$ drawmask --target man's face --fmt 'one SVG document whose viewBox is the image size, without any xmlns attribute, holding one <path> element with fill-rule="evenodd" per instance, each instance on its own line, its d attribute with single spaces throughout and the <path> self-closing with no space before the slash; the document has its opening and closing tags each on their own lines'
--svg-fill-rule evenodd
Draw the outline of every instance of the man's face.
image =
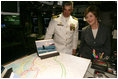
<svg viewBox="0 0 118 79">
<path fill-rule="evenodd" d="M 66 4 L 63 9 L 63 13 L 64 17 L 69 17 L 71 14 L 73 10 L 72 6 L 70 5 L 67 6 Z"/>
</svg>

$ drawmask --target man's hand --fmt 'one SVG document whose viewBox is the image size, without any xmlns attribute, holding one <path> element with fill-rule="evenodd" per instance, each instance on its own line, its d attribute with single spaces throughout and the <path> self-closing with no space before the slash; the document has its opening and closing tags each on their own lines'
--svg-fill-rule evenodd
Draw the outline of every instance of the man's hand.
<svg viewBox="0 0 118 79">
<path fill-rule="evenodd" d="M 72 51 L 72 55 L 76 55 L 76 49 L 73 49 Z"/>
</svg>

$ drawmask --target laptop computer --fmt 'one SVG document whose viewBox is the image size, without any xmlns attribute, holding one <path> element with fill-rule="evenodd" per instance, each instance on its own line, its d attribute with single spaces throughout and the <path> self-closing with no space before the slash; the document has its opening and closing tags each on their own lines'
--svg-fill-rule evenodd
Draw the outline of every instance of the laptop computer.
<svg viewBox="0 0 118 79">
<path fill-rule="evenodd" d="M 48 39 L 50 40 L 36 40 L 35 42 L 36 44 L 37 54 L 41 59 L 50 58 L 48 57 L 58 56 L 59 54 L 60 53 L 56 51 L 56 49 L 53 39 Z"/>
</svg>

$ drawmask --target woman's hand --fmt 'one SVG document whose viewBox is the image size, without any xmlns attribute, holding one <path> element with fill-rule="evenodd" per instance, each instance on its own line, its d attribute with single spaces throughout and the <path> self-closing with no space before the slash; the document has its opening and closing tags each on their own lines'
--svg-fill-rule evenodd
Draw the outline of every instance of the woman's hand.
<svg viewBox="0 0 118 79">
<path fill-rule="evenodd" d="M 104 59 L 107 60 L 109 59 L 109 56 L 105 56 Z"/>
</svg>

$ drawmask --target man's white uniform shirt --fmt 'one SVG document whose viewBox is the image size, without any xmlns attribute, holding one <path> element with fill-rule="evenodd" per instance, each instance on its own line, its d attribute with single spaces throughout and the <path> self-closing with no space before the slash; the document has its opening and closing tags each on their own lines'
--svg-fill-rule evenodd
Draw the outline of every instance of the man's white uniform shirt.
<svg viewBox="0 0 118 79">
<path fill-rule="evenodd" d="M 47 29 L 47 30 L 46 34 L 45 39 L 51 39 L 53 38 L 55 43 L 56 49 L 58 52 L 63 53 L 72 54 L 72 49 L 76 49 L 77 48 L 78 38 L 78 21 L 72 18 L 74 17 L 70 16 L 67 18 L 64 17 L 63 14 L 60 14 L 59 17 L 51 19 L 51 20 Z M 71 30 L 70 28 L 72 24 L 74 24 L 75 30 Z M 54 38 L 53 36 L 54 33 Z"/>
</svg>

